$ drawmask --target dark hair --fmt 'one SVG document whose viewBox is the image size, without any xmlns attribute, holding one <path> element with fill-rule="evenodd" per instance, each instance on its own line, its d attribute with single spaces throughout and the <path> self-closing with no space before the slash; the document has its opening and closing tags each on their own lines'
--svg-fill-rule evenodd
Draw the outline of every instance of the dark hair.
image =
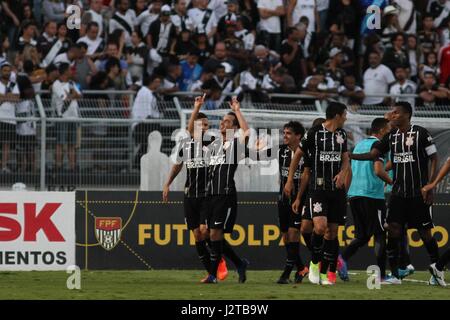
<svg viewBox="0 0 450 320">
<path fill-rule="evenodd" d="M 345 111 L 347 108 L 345 104 L 339 102 L 333 101 L 331 101 L 328 106 L 326 110 L 326 120 L 335 118 L 336 115 L 342 115 Z"/>
<path fill-rule="evenodd" d="M 381 130 L 387 126 L 389 122 L 390 121 L 385 118 L 381 117 L 374 119 L 371 124 L 371 132 L 372 134 L 376 134 L 380 132 Z"/>
<path fill-rule="evenodd" d="M 199 112 L 196 117 L 196 120 L 204 119 L 208 119 L 207 115 L 201 112 Z"/>
<path fill-rule="evenodd" d="M 433 18 L 434 20 L 434 16 L 430 13 L 426 12 L 428 13 L 423 14 L 422 20 L 426 19 L 427 18 Z"/>
<path fill-rule="evenodd" d="M 399 32 L 395 32 L 397 33 L 392 34 L 390 40 L 392 42 L 394 42 L 397 38 L 397 37 L 401 36 L 404 42 L 405 38 L 403 34 L 404 33 Z"/>
<path fill-rule="evenodd" d="M 87 31 L 88 31 L 93 27 L 99 27 L 99 24 L 97 22 L 93 21 L 92 21 L 88 23 L 87 26 Z"/>
<path fill-rule="evenodd" d="M 424 77 L 430 75 L 436 80 L 436 76 L 435 76 L 434 72 L 430 71 L 425 71 L 424 73 Z"/>
<path fill-rule="evenodd" d="M 326 121 L 326 119 L 321 117 L 320 117 L 318 118 L 317 118 L 313 121 L 312 126 L 313 127 L 320 125 Z"/>
<path fill-rule="evenodd" d="M 87 50 L 88 48 L 88 44 L 86 42 L 80 41 L 78 44 L 79 48 L 83 48 Z"/>
<path fill-rule="evenodd" d="M 403 110 L 405 112 L 409 114 L 409 115 L 410 120 L 413 114 L 413 110 L 412 107 L 410 103 L 406 101 L 399 101 L 395 103 L 396 108 L 397 107 L 401 107 Z"/>
<path fill-rule="evenodd" d="M 58 68 L 52 63 L 53 64 L 49 64 L 45 69 L 45 71 L 47 75 L 54 71 L 58 71 Z"/>
<path fill-rule="evenodd" d="M 240 128 L 239 122 L 235 113 L 233 112 L 229 112 L 226 114 L 234 117 L 233 124 L 233 126 L 237 126 L 237 128 Z"/>
<path fill-rule="evenodd" d="M 288 37 L 296 31 L 297 31 L 299 30 L 295 27 L 289 27 L 286 32 L 286 37 Z"/>
<path fill-rule="evenodd" d="M 113 57 L 108 59 L 105 65 L 105 70 L 108 74 L 110 72 L 111 68 L 115 67 L 113 66 L 118 66 L 120 70 L 120 62 L 118 58 Z"/>
<path fill-rule="evenodd" d="M 148 76 L 149 77 L 144 76 L 143 83 L 144 86 L 147 86 L 151 84 L 154 80 L 159 79 L 161 80 L 162 78 L 160 74 L 154 73 L 152 75 Z"/>
<path fill-rule="evenodd" d="M 44 29 L 43 27 L 44 30 L 52 23 L 58 24 L 54 21 L 47 21 L 44 25 Z"/>
<path fill-rule="evenodd" d="M 94 75 L 92 77 L 89 88 L 92 89 L 98 89 L 100 90 L 105 88 L 102 88 L 102 84 L 108 79 L 107 73 L 103 71 L 99 71 Z"/>
<path fill-rule="evenodd" d="M 70 65 L 67 63 L 61 63 L 58 67 L 58 71 L 60 75 L 62 75 L 67 71 L 70 69 Z"/>
<path fill-rule="evenodd" d="M 30 60 L 25 60 L 23 63 L 23 68 L 24 72 L 28 74 L 32 73 L 34 69 L 34 65 L 32 61 Z"/>
<path fill-rule="evenodd" d="M 303 136 L 305 132 L 305 129 L 301 123 L 297 121 L 290 121 L 284 125 L 284 129 L 289 129 L 293 131 L 294 133 L 294 134 Z"/>
</svg>

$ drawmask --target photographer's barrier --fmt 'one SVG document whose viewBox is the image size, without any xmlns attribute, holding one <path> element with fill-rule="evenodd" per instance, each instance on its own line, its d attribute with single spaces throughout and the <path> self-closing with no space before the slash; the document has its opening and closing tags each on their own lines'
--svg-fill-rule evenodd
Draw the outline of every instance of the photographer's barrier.
<svg viewBox="0 0 450 320">
<path fill-rule="evenodd" d="M 162 202 L 160 192 L 121 191 L 115 192 L 92 191 L 77 191 L 76 196 L 77 264 L 83 269 L 202 269 L 195 249 L 193 236 L 185 224 L 183 210 L 183 194 L 179 192 L 170 193 L 170 202 L 166 204 Z M 285 259 L 285 250 L 282 246 L 280 230 L 278 226 L 276 193 L 238 193 L 238 214 L 234 231 L 227 239 L 239 255 L 248 259 L 252 269 L 279 269 L 283 267 Z M 450 194 L 435 195 L 433 211 L 435 227 L 433 231 L 441 250 L 449 249 L 450 213 Z M 412 263 L 417 269 L 425 270 L 429 262 L 426 251 L 415 230 L 408 230 Z M 373 250 L 373 240 L 368 247 L 362 248 L 350 261 L 350 268 L 362 269 L 376 262 Z M 339 228 L 339 240 L 341 249 L 353 239 L 354 228 L 349 220 L 346 227 Z M 301 252 L 306 262 L 310 257 L 306 247 L 302 244 Z"/>
<path fill-rule="evenodd" d="M 75 264 L 75 192 L 0 192 L 0 271 L 11 270 L 65 270 L 69 266 Z"/>
</svg>

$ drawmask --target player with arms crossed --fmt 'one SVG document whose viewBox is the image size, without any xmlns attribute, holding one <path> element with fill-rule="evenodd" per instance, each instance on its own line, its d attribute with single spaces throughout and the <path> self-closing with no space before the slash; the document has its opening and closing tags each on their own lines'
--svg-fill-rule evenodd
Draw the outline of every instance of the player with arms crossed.
<svg viewBox="0 0 450 320">
<path fill-rule="evenodd" d="M 321 125 L 311 128 L 303 138 L 291 162 L 288 180 L 285 187 L 285 193 L 288 197 L 292 194 L 294 173 L 302 156 L 310 154 L 311 168 L 311 175 L 309 188 L 314 228 L 312 238 L 313 251 L 309 271 L 309 281 L 315 284 L 329 285 L 335 283 L 336 273 L 331 272 L 328 275 L 328 267 L 337 260 L 338 250 L 337 233 L 339 224 L 343 224 L 346 216 L 346 194 L 345 190 L 346 180 L 350 172 L 349 158 L 347 148 L 347 134 L 342 128 L 346 120 L 346 108 L 344 104 L 332 101 L 326 111 L 326 121 Z M 321 263 L 319 271 L 319 261 Z"/>
<path fill-rule="evenodd" d="M 379 142 L 375 143 L 369 153 L 359 154 L 351 154 L 351 158 L 355 160 L 374 160 L 384 154 L 390 153 L 394 176 L 392 192 L 389 202 L 387 215 L 388 231 L 387 253 L 392 275 L 392 277 L 388 277 L 384 280 L 393 284 L 401 284 L 399 272 L 399 261 L 400 241 L 405 228 L 416 228 L 423 242 L 430 257 L 431 262 L 435 263 L 439 258 L 438 246 L 436 240 L 432 237 L 431 230 L 434 227 L 431 214 L 432 190 L 427 191 L 422 198 L 421 189 L 432 180 L 435 174 L 438 160 L 436 147 L 430 134 L 425 128 L 411 124 L 411 118 L 413 113 L 411 105 L 407 102 L 396 102 L 388 117 L 395 128 Z M 428 164 L 431 159 L 430 174 Z"/>
</svg>

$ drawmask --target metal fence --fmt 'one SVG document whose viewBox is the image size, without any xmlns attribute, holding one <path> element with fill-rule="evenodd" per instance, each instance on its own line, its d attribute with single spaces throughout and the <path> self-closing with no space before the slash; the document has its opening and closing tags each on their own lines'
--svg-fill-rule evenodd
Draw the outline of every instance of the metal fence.
<svg viewBox="0 0 450 320">
<path fill-rule="evenodd" d="M 13 126 L 2 126 L 2 145 L 0 149 L 3 170 L 0 175 L 0 188 L 9 189 L 16 183 L 23 183 L 31 190 L 69 190 L 78 188 L 101 189 L 134 189 L 139 187 L 140 181 L 139 161 L 141 156 L 147 152 L 147 135 L 154 130 L 160 131 L 162 137 L 161 152 L 170 155 L 175 144 L 173 132 L 185 127 L 192 111 L 193 100 L 192 96 L 199 93 L 191 93 L 173 97 L 167 97 L 158 103 L 158 107 L 163 116 L 161 119 L 150 119 L 137 122 L 130 117 L 135 93 L 131 91 L 86 91 L 78 102 L 79 108 L 79 118 L 68 119 L 56 117 L 51 102 L 51 98 L 48 92 L 42 92 L 29 102 L 32 110 L 29 117 L 0 118 L 0 123 L 13 122 Z M 242 107 L 245 117 L 253 129 L 279 129 L 290 120 L 300 120 L 308 129 L 315 118 L 324 116 L 326 105 L 322 100 L 307 104 L 302 103 L 303 95 L 273 95 L 277 98 L 290 99 L 290 103 L 255 103 L 245 98 Z M 428 107 L 416 106 L 414 122 L 427 127 L 430 131 L 435 132 L 450 128 L 450 106 Z M 356 109 L 349 110 L 347 129 L 363 134 L 375 116 L 380 116 L 389 110 L 388 106 L 382 107 L 362 106 Z M 210 117 L 211 127 L 217 127 L 222 116 L 230 110 L 225 96 L 225 102 L 204 112 Z"/>
</svg>

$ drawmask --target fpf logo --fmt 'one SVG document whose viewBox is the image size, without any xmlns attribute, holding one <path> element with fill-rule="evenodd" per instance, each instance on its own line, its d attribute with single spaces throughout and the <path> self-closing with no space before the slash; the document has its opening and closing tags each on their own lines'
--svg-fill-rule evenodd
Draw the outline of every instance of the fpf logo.
<svg viewBox="0 0 450 320">
<path fill-rule="evenodd" d="M 78 29 L 80 29 L 81 25 L 81 8 L 77 5 L 69 5 L 66 10 L 66 14 L 68 14 L 69 15 L 67 19 L 66 25 L 69 30 Z"/>
</svg>

